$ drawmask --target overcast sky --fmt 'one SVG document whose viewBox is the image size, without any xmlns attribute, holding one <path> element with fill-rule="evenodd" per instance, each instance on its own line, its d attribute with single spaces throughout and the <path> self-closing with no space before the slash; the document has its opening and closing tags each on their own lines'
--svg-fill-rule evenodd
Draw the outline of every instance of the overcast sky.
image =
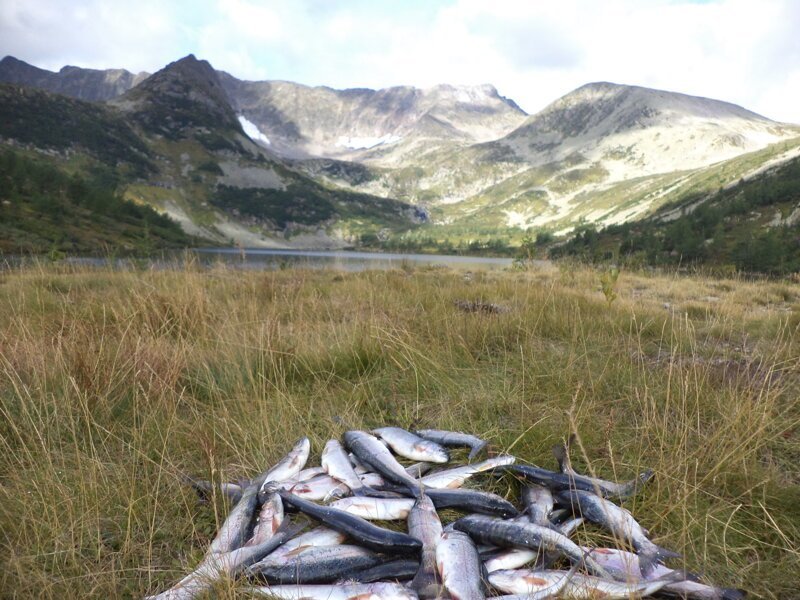
<svg viewBox="0 0 800 600">
<path fill-rule="evenodd" d="M 588 81 L 606 81 L 640 85 L 728 100 L 777 120 L 800 123 L 800 1 L 796 0 L 394 0 L 0 0 L 0 52 L 55 71 L 66 64 L 97 68 L 123 67 L 133 71 L 153 71 L 191 52 L 242 79 L 283 79 L 311 85 L 378 88 L 394 85 L 474 84 L 491 83 L 529 112 L 535 112 L 553 100 Z"/>
</svg>

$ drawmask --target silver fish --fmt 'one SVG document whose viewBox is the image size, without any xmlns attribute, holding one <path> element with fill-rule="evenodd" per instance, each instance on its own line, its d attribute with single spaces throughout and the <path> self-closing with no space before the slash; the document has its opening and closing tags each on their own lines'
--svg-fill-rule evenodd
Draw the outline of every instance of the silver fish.
<svg viewBox="0 0 800 600">
<path fill-rule="evenodd" d="M 522 487 L 522 498 L 527 510 L 527 514 L 530 521 L 542 525 L 550 525 L 549 518 L 554 506 L 554 500 L 552 494 L 548 488 L 534 484 L 527 484 Z"/>
<path fill-rule="evenodd" d="M 380 437 L 397 454 L 411 460 L 435 463 L 445 463 L 449 461 L 449 455 L 443 447 L 435 442 L 425 439 L 406 430 L 396 427 L 382 427 L 371 432 Z"/>
<path fill-rule="evenodd" d="M 371 496 L 382 497 L 387 494 L 374 490 L 362 482 L 352 465 L 350 459 L 340 443 L 336 440 L 329 440 L 324 447 L 321 458 L 322 466 L 329 475 L 345 484 L 355 496 Z"/>
<path fill-rule="evenodd" d="M 552 450 L 562 473 L 568 475 L 572 480 L 579 481 L 583 484 L 587 483 L 594 487 L 605 497 L 614 497 L 621 500 L 635 495 L 654 475 L 654 471 L 649 469 L 645 471 L 631 481 L 620 483 L 584 475 L 578 473 L 572 468 L 569 456 L 569 447 L 558 443 Z M 575 438 L 571 435 L 570 442 Z M 580 488 L 587 490 L 586 486 Z"/>
<path fill-rule="evenodd" d="M 483 600 L 485 596 L 483 581 L 483 570 L 477 550 L 470 536 L 458 531 L 444 531 L 436 547 L 436 559 L 437 567 L 442 583 L 451 597 L 460 600 Z"/>
<path fill-rule="evenodd" d="M 344 440 L 350 450 L 354 452 L 360 461 L 374 470 L 387 479 L 403 485 L 410 491 L 413 496 L 419 497 L 421 485 L 419 481 L 410 476 L 390 452 L 377 438 L 363 431 L 349 431 L 344 433 Z"/>
<path fill-rule="evenodd" d="M 572 508 L 574 513 L 605 528 L 615 536 L 630 543 L 639 552 L 641 573 L 646 576 L 653 570 L 658 561 L 670 558 L 679 558 L 681 555 L 661 547 L 650 541 L 646 531 L 627 510 L 618 506 L 612 502 L 589 492 L 574 490 L 557 492 L 556 498 L 562 503 Z"/>
<path fill-rule="evenodd" d="M 260 544 L 268 540 L 276 533 L 283 522 L 284 518 L 284 513 L 282 500 L 276 492 L 271 492 L 263 503 L 260 509 L 252 536 L 245 544 L 245 546 L 251 546 Z"/>
<path fill-rule="evenodd" d="M 684 580 L 669 583 L 662 588 L 662 592 L 673 594 L 681 598 L 700 600 L 741 600 L 747 596 L 742 590 L 728 588 L 722 588 L 702 583 L 696 576 L 671 569 L 662 565 L 657 565 L 646 579 L 650 581 L 674 575 L 682 576 Z M 620 580 L 637 582 L 641 579 L 638 554 L 613 548 L 584 548 L 587 552 L 591 552 L 594 559 Z"/>
<path fill-rule="evenodd" d="M 561 591 L 567 587 L 577 568 L 576 564 L 570 571 L 538 570 L 501 570 L 490 573 L 488 578 L 492 586 L 504 592 L 521 595 L 517 597 L 532 600 L 541 600 L 558 597 Z M 500 596 L 508 600 L 514 597 Z"/>
<path fill-rule="evenodd" d="M 662 589 L 676 578 L 668 577 L 657 580 L 634 583 L 620 582 L 582 574 L 576 573 L 568 583 L 564 590 L 565 596 L 577 600 L 594 600 L 600 597 L 606 600 L 627 600 L 633 597 L 649 596 Z"/>
<path fill-rule="evenodd" d="M 415 500 L 407 498 L 377 498 L 361 496 L 359 497 L 349 497 L 334 501 L 329 506 L 339 509 L 368 520 L 406 520 L 414 504 Z"/>
<path fill-rule="evenodd" d="M 304 467 L 308 459 L 310 452 L 310 441 L 306 436 L 299 440 L 288 454 L 271 469 L 267 472 L 264 482 L 265 485 L 271 482 L 277 482 L 287 480 L 298 474 Z"/>
<path fill-rule="evenodd" d="M 274 558 L 269 556 L 247 568 L 246 573 L 250 576 L 259 576 L 272 583 L 326 583 L 344 577 L 353 572 L 379 564 L 384 559 L 370 550 L 355 545 L 337 545 L 311 548 L 304 552 L 291 556 L 286 555 Z"/>
<path fill-rule="evenodd" d="M 213 584 L 224 576 L 231 577 L 237 575 L 251 565 L 262 559 L 289 538 L 296 534 L 300 528 L 286 522 L 277 533 L 262 543 L 235 549 L 231 551 L 212 554 L 208 554 L 196 569 L 168 590 L 154 596 L 149 596 L 145 600 L 191 600 L 209 590 Z"/>
<path fill-rule="evenodd" d="M 529 548 L 535 550 L 543 549 L 557 552 L 567 557 L 574 563 L 582 563 L 593 572 L 603 577 L 611 577 L 606 570 L 583 552 L 576 544 L 556 530 L 529 522 L 518 521 L 509 521 L 481 515 L 470 515 L 460 519 L 453 524 L 455 529 L 467 533 L 477 541 L 496 544 L 502 546 Z"/>
<path fill-rule="evenodd" d="M 471 448 L 468 458 L 469 461 L 473 460 L 477 455 L 487 447 L 488 442 L 477 437 L 466 433 L 448 431 L 432 429 L 424 429 L 414 432 L 419 436 L 437 443 L 444 446 L 455 447 L 467 447 Z"/>
<path fill-rule="evenodd" d="M 418 553 L 422 545 L 418 540 L 404 533 L 379 527 L 362 518 L 334 508 L 321 506 L 299 498 L 287 492 L 280 491 L 281 498 L 285 503 L 322 522 L 329 527 L 345 533 L 364 546 L 380 551 L 390 553 Z"/>
<path fill-rule="evenodd" d="M 507 455 L 502 455 L 477 463 L 456 468 L 439 471 L 426 475 L 420 480 L 423 485 L 427 487 L 439 489 L 447 488 L 452 489 L 461 487 L 467 479 L 477 473 L 492 469 L 497 467 L 511 464 L 515 462 L 515 457 Z"/>
<path fill-rule="evenodd" d="M 307 550 L 314 547 L 333 546 L 343 544 L 346 539 L 346 535 L 340 532 L 321 526 L 287 541 L 272 552 L 269 556 L 274 559 L 283 556 L 295 556 L 302 553 Z"/>
<path fill-rule="evenodd" d="M 423 599 L 435 598 L 439 595 L 440 587 L 437 570 L 436 555 L 436 547 L 442 535 L 442 527 L 439 517 L 431 500 L 427 495 L 422 495 L 414 504 L 408 517 L 408 529 L 411 536 L 422 542 L 422 549 L 419 567 L 410 585 Z"/>
<path fill-rule="evenodd" d="M 527 548 L 510 548 L 496 551 L 484 559 L 484 566 L 487 572 L 490 573 L 501 570 L 506 570 L 517 569 L 537 560 L 540 551 Z"/>
<path fill-rule="evenodd" d="M 243 588 L 249 594 L 258 595 L 285 600 L 416 600 L 416 595 L 398 583 L 379 583 L 365 584 L 311 585 L 276 585 L 268 587 L 259 587 Z"/>
</svg>

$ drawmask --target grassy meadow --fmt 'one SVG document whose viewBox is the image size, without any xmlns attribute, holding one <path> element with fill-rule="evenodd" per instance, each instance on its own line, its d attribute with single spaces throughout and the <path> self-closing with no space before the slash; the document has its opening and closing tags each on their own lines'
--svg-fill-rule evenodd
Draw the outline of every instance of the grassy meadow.
<svg viewBox="0 0 800 600">
<path fill-rule="evenodd" d="M 284 455 L 299 436 L 310 436 L 314 465 L 325 441 L 347 429 L 391 424 L 461 430 L 488 437 L 496 448 L 543 467 L 556 468 L 549 448 L 575 432 L 581 441 L 572 459 L 577 469 L 608 478 L 628 479 L 648 467 L 657 474 L 642 494 L 624 503 L 658 543 L 686 556 L 670 565 L 704 573 L 716 584 L 747 589 L 754 598 L 797 598 L 800 574 L 800 284 L 783 282 L 755 282 L 623 273 L 616 284 L 617 300 L 607 303 L 596 271 L 577 267 L 525 272 L 464 273 L 437 268 L 354 273 L 301 270 L 252 272 L 188 265 L 179 271 L 114 271 L 52 265 L 0 272 L 0 595 L 4 598 L 128 598 L 164 590 L 197 565 L 229 506 L 219 497 L 204 503 L 180 482 L 183 473 L 219 481 L 254 475 Z M 506 314 L 465 313 L 454 307 L 455 300 L 482 300 L 510 307 Z M 581 542 L 614 543 L 598 529 L 588 525 L 575 535 Z M 235 598 L 239 584 L 224 582 L 216 590 L 219 597 Z M 495 488 L 513 494 L 513 482 L 500 482 Z"/>
</svg>

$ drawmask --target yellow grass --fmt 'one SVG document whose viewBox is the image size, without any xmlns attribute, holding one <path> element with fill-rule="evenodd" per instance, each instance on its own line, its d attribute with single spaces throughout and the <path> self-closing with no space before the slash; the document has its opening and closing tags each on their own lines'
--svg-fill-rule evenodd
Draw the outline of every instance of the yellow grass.
<svg viewBox="0 0 800 600">
<path fill-rule="evenodd" d="M 655 481 L 626 505 L 659 544 L 684 553 L 685 559 L 670 564 L 703 573 L 717 584 L 747 589 L 756 598 L 797 598 L 800 551 L 800 285 L 621 274 L 617 301 L 607 305 L 595 271 L 566 268 L 544 272 L 472 274 L 436 269 L 356 273 L 309 271 L 242 272 L 221 267 L 203 271 L 190 265 L 180 271 L 118 271 L 39 266 L 0 274 L 0 584 L 3 597 L 81 598 L 135 597 L 165 589 L 196 565 L 228 508 L 220 497 L 204 505 L 179 481 L 182 472 L 220 481 L 253 475 L 281 457 L 299 436 L 310 435 L 316 462 L 325 440 L 350 428 L 390 424 L 464 430 L 488 437 L 496 447 L 542 467 L 556 467 L 549 448 L 573 432 L 581 439 L 574 466 L 607 478 L 627 479 L 648 467 L 656 471 Z M 458 299 L 492 301 L 512 308 L 506 315 L 465 314 L 452 305 Z M 589 526 L 577 533 L 580 542 L 611 542 L 599 529 Z M 219 595 L 236 596 L 237 584 L 221 585 Z"/>
</svg>

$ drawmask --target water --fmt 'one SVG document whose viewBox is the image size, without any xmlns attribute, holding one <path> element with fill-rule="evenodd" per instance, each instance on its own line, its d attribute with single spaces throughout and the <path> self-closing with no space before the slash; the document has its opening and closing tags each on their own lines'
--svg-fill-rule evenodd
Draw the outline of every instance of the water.
<svg viewBox="0 0 800 600">
<path fill-rule="evenodd" d="M 469 270 L 488 270 L 509 268 L 512 264 L 512 258 L 503 258 L 449 255 L 386 253 L 348 251 L 329 251 L 265 249 L 206 248 L 198 248 L 194 250 L 202 263 L 222 262 L 234 266 L 251 269 L 302 268 L 328 268 L 351 271 L 358 271 L 370 269 L 384 270 L 412 266 L 444 266 Z"/>
</svg>

